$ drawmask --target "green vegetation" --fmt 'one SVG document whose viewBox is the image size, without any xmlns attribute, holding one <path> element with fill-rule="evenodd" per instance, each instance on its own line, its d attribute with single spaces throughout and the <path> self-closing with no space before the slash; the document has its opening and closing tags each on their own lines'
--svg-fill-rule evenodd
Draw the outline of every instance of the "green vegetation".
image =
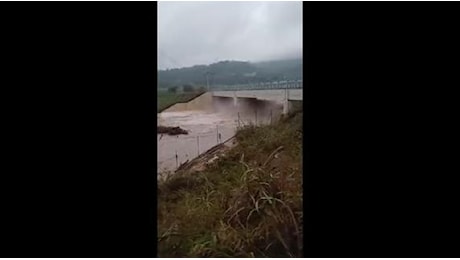
<svg viewBox="0 0 460 260">
<path fill-rule="evenodd" d="M 263 62 L 255 63 L 236 61 L 223 61 L 209 65 L 198 65 L 191 67 L 177 69 L 163 70 L 158 71 L 159 88 L 164 89 L 175 86 L 187 84 L 207 86 L 207 77 L 210 85 L 225 85 L 244 84 L 252 82 L 263 82 L 283 80 L 297 80 L 302 79 L 302 59 L 294 59 L 292 60 L 286 60 Z"/>
<path fill-rule="evenodd" d="M 188 85 L 184 85 L 183 87 L 183 91 L 186 92 L 193 92 L 194 90 L 193 86 L 186 84 Z"/>
<path fill-rule="evenodd" d="M 288 115 L 275 125 L 258 127 L 250 126 L 239 130 L 236 135 L 237 146 L 233 148 L 223 157 L 217 160 L 203 171 L 195 174 L 181 172 L 159 181 L 158 190 L 158 243 L 159 257 L 302 257 L 303 252 L 302 219 L 302 171 L 301 167 L 302 157 L 302 111 Z"/>
<path fill-rule="evenodd" d="M 157 101 L 157 111 L 160 112 L 176 103 L 184 102 L 188 102 L 191 100 L 204 93 L 203 89 L 198 91 L 182 93 L 178 93 L 169 91 L 158 91 Z"/>
</svg>

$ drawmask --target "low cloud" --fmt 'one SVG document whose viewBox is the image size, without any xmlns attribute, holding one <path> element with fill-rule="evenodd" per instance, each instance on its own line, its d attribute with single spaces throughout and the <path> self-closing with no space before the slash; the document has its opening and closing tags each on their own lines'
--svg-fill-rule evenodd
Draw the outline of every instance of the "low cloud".
<svg viewBox="0 0 460 260">
<path fill-rule="evenodd" d="M 160 69 L 184 67 L 200 64 L 208 64 L 223 60 L 259 61 L 302 57 L 302 2 L 159 2 L 158 7 L 158 65 Z"/>
</svg>

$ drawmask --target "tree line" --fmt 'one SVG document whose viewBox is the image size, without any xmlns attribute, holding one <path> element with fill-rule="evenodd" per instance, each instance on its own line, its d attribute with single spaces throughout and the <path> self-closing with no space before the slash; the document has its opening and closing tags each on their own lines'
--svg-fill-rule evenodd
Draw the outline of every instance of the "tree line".
<svg viewBox="0 0 460 260">
<path fill-rule="evenodd" d="M 291 60 L 285 60 L 262 62 L 255 63 L 240 61 L 223 61 L 207 65 L 196 65 L 191 67 L 163 70 L 158 71 L 158 88 L 163 89 L 167 89 L 172 92 L 176 92 L 180 89 L 185 92 L 190 92 L 200 88 L 206 88 L 207 85 L 227 85 L 244 84 L 260 82 L 267 82 L 283 80 L 298 80 L 302 79 L 302 59 L 293 59 Z"/>
</svg>

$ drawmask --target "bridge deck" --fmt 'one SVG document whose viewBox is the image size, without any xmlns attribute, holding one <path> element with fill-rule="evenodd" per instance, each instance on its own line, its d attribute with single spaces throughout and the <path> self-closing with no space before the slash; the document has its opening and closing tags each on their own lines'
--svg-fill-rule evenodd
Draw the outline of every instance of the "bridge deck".
<svg viewBox="0 0 460 260">
<path fill-rule="evenodd" d="M 235 98 L 233 97 L 242 98 L 256 98 L 262 100 L 284 101 L 287 95 L 287 100 L 293 100 L 297 101 L 303 100 L 303 89 L 267 89 L 263 90 L 248 90 L 226 91 L 212 91 L 213 96 L 220 97 L 224 97 Z"/>
<path fill-rule="evenodd" d="M 302 80 L 289 80 L 287 81 L 264 82 L 258 82 L 245 84 L 227 85 L 218 85 L 212 86 L 212 91 L 229 91 L 252 90 L 268 90 L 291 89 L 303 89 L 303 84 Z"/>
</svg>

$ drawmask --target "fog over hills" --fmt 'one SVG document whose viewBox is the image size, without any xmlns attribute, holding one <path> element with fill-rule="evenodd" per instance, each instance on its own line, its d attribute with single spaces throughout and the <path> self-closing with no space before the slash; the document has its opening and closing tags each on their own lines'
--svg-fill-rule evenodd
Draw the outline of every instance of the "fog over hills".
<svg viewBox="0 0 460 260">
<path fill-rule="evenodd" d="M 302 59 L 290 59 L 271 61 L 258 62 L 238 61 L 222 61 L 208 65 L 196 65 L 191 67 L 163 70 L 158 70 L 158 88 L 166 88 L 174 86 L 190 85 L 197 86 L 206 86 L 206 76 L 210 85 L 229 85 L 251 83 L 284 80 L 297 80 L 302 79 Z"/>
</svg>

